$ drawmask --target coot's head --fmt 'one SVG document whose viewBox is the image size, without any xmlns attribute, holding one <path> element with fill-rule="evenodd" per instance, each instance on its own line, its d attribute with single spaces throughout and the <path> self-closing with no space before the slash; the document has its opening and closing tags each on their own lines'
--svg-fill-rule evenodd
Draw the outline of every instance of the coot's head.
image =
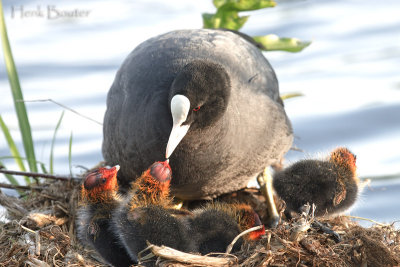
<svg viewBox="0 0 400 267">
<path fill-rule="evenodd" d="M 168 142 L 166 152 L 166 158 L 169 158 L 172 153 L 189 129 L 201 129 L 211 126 L 222 117 L 226 110 L 228 104 L 230 93 L 230 81 L 229 76 L 225 69 L 220 65 L 206 60 L 194 60 L 183 68 L 177 75 L 172 84 L 169 97 L 171 112 L 173 120 L 173 125 Z"/>
</svg>

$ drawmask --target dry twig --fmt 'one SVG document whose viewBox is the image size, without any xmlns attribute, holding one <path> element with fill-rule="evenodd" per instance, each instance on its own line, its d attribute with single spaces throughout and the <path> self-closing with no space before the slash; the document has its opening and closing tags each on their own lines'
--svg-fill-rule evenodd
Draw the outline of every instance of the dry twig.
<svg viewBox="0 0 400 267">
<path fill-rule="evenodd" d="M 63 180 L 67 181 L 72 180 L 81 180 L 81 178 L 74 177 L 68 176 L 64 176 L 54 175 L 39 173 L 29 172 L 15 171 L 3 169 L 0 168 L 0 173 L 15 175 L 25 176 L 32 177 L 38 177 L 48 179 L 59 180 Z"/>
<path fill-rule="evenodd" d="M 44 189 L 44 187 L 40 186 L 25 186 L 9 184 L 4 183 L 0 183 L 0 188 L 14 189 L 21 190 L 37 190 L 39 191 Z"/>
<path fill-rule="evenodd" d="M 232 250 L 234 245 L 238 240 L 241 237 L 251 232 L 256 231 L 262 229 L 263 226 L 261 225 L 259 226 L 253 227 L 242 232 L 233 239 L 233 240 L 227 248 L 225 254 L 230 254 L 230 253 Z"/>
<path fill-rule="evenodd" d="M 224 258 L 217 257 L 213 257 L 197 255 L 186 253 L 164 246 L 158 246 L 150 244 L 148 248 L 151 250 L 154 255 L 165 259 L 170 260 L 176 261 L 182 263 L 191 264 L 195 266 L 212 266 L 217 267 L 238 265 L 236 258 L 230 257 L 222 257 Z"/>
</svg>

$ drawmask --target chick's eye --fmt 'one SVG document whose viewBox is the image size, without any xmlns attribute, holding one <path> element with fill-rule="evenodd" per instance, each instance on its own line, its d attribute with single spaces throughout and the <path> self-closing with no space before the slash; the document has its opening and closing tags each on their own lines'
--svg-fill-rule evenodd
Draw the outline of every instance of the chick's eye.
<svg viewBox="0 0 400 267">
<path fill-rule="evenodd" d="M 200 110 L 201 106 L 199 106 L 195 108 L 194 107 L 193 111 L 197 111 Z"/>
</svg>

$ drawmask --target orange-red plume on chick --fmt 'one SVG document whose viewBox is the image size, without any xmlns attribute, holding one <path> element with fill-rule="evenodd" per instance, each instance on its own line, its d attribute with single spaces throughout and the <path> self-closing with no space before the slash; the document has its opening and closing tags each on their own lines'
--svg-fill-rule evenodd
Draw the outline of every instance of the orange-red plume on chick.
<svg viewBox="0 0 400 267">
<path fill-rule="evenodd" d="M 103 201 L 110 200 L 116 196 L 114 195 L 118 192 L 117 173 L 120 167 L 117 165 L 111 168 L 103 167 L 99 169 L 88 174 L 85 179 L 81 187 L 81 194 L 82 200 L 92 202 L 99 202 Z"/>
<path fill-rule="evenodd" d="M 251 206 L 247 204 L 240 203 L 238 204 L 232 204 L 232 206 L 236 212 L 237 213 L 238 223 L 241 230 L 244 231 L 253 227 L 260 226 L 262 226 L 262 228 L 258 230 L 250 232 L 247 237 L 247 239 L 252 240 L 257 240 L 261 238 L 261 236 L 265 235 L 265 228 L 260 219 L 257 213 L 255 212 Z"/>
<path fill-rule="evenodd" d="M 160 195 L 160 197 L 165 197 L 169 195 L 169 187 L 171 179 L 171 169 L 168 163 L 164 161 L 165 162 L 157 162 L 151 165 L 151 167 L 144 172 L 140 178 L 139 188 L 143 192 L 149 195 Z"/>
<path fill-rule="evenodd" d="M 165 207 L 171 206 L 171 197 L 169 196 L 170 190 L 170 184 L 172 172 L 170 167 L 167 161 L 162 162 L 155 162 L 132 184 L 133 192 L 132 198 L 130 203 L 131 209 L 141 206 L 145 206 L 149 204 L 159 205 Z"/>
<path fill-rule="evenodd" d="M 338 172 L 337 182 L 336 189 L 336 194 L 334 198 L 333 202 L 335 206 L 339 205 L 346 197 L 347 193 L 346 180 L 345 182 L 346 177 L 346 173 L 351 173 L 351 177 L 356 184 L 359 184 L 359 179 L 356 173 L 356 156 L 345 147 L 340 147 L 332 151 L 329 158 L 330 162 L 331 162 L 337 166 Z"/>
<path fill-rule="evenodd" d="M 336 165 L 337 166 L 350 170 L 352 173 L 357 182 L 359 182 L 358 178 L 356 174 L 356 156 L 348 149 L 344 147 L 339 147 L 332 151 L 330 155 L 330 161 Z"/>
</svg>

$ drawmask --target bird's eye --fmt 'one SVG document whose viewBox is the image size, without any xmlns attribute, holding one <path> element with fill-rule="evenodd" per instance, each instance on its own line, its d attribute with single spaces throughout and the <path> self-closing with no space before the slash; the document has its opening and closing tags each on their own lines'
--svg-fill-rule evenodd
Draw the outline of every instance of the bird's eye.
<svg viewBox="0 0 400 267">
<path fill-rule="evenodd" d="M 105 177 L 104 179 L 103 177 L 101 180 L 101 183 L 105 183 L 106 181 Z"/>
<path fill-rule="evenodd" d="M 194 107 L 193 111 L 197 111 L 200 110 L 201 106 L 199 106 L 195 108 Z"/>
</svg>

